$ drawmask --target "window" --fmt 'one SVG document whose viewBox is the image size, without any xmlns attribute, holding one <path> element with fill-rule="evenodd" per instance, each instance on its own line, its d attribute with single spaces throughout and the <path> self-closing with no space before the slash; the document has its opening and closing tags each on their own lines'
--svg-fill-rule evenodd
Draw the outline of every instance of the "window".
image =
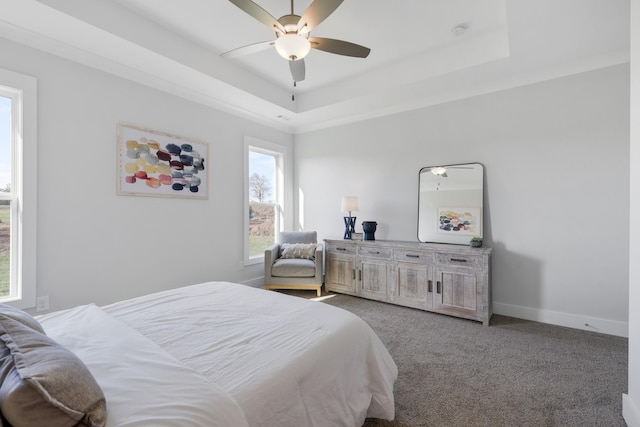
<svg viewBox="0 0 640 427">
<path fill-rule="evenodd" d="M 13 147 L 11 134 L 12 124 L 12 99 L 4 96 L 0 96 L 0 298 L 4 298 L 11 295 L 11 286 L 13 282 L 11 279 L 11 271 L 16 269 L 11 265 L 15 258 L 11 256 L 11 236 L 16 234 L 12 226 L 12 217 L 15 217 L 15 198 L 12 192 L 12 157 Z"/>
<path fill-rule="evenodd" d="M 17 307 L 26 308 L 35 307 L 36 275 L 35 253 L 36 199 L 36 82 L 34 78 L 0 69 L 0 302 L 10 302 Z"/>
<path fill-rule="evenodd" d="M 245 265 L 263 262 L 265 249 L 274 243 L 283 223 L 284 155 L 284 147 L 247 137 L 245 142 L 246 148 L 246 161 L 245 210 L 246 214 L 245 227 Z"/>
</svg>

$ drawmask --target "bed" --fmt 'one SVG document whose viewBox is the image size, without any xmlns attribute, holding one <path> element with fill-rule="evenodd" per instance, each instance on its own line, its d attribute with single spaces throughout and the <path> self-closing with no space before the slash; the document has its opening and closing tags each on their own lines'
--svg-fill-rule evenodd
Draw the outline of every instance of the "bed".
<svg viewBox="0 0 640 427">
<path fill-rule="evenodd" d="M 361 426 L 367 417 L 392 420 L 394 416 L 393 386 L 397 376 L 397 367 L 386 349 L 372 329 L 360 318 L 344 310 L 325 304 L 226 282 L 209 282 L 152 294 L 100 307 L 91 304 L 36 317 L 48 337 L 80 359 L 98 384 L 106 402 L 106 421 L 98 416 L 87 415 L 97 404 L 88 401 L 76 420 L 85 424 L 126 427 L 153 426 L 271 427 L 276 426 Z M 5 406 L 0 388 L 0 408 L 4 416 Z"/>
</svg>

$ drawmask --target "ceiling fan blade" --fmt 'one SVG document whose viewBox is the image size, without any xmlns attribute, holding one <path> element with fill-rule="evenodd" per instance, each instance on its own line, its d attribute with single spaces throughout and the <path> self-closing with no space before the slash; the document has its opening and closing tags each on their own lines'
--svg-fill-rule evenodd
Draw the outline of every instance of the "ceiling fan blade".
<svg viewBox="0 0 640 427">
<path fill-rule="evenodd" d="M 283 33 L 285 33 L 283 26 L 279 23 L 277 19 L 275 18 L 261 7 L 252 1 L 250 0 L 228 0 L 246 13 L 253 17 L 267 26 L 273 29 L 274 27 Z"/>
<path fill-rule="evenodd" d="M 276 41 L 271 40 L 265 41 L 243 46 L 220 54 L 220 56 L 228 58 L 236 58 L 242 56 L 259 52 L 267 49 L 274 45 Z"/>
<path fill-rule="evenodd" d="M 289 65 L 293 80 L 296 82 L 304 81 L 305 77 L 305 66 L 304 59 L 294 61 L 292 60 L 289 61 Z"/>
<path fill-rule="evenodd" d="M 308 32 L 316 27 L 335 11 L 335 10 L 344 0 L 314 0 L 312 3 L 303 14 L 298 22 L 298 31 L 303 30 L 303 32 Z"/>
<path fill-rule="evenodd" d="M 309 39 L 312 48 L 336 54 L 354 57 L 366 58 L 370 54 L 370 49 L 366 47 L 352 43 L 340 40 L 318 37 L 313 37 Z"/>
</svg>

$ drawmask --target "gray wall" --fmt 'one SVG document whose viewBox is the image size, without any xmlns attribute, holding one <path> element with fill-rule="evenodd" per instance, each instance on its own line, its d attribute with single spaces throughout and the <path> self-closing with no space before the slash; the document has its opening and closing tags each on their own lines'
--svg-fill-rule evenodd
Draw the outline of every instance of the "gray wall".
<svg viewBox="0 0 640 427">
<path fill-rule="evenodd" d="M 256 265 L 239 271 L 239 262 L 242 258 L 243 204 L 243 137 L 249 135 L 284 145 L 291 151 L 293 139 L 291 135 L 191 102 L 4 40 L 0 38 L 0 67 L 36 77 L 38 81 L 38 145 L 37 296 L 50 296 L 51 311 L 91 302 L 103 304 L 159 290 L 211 280 L 249 281 L 262 276 L 262 265 Z M 209 142 L 209 159 L 210 197 L 207 201 L 164 198 L 116 196 L 116 133 L 119 120 L 147 128 Z"/>
<path fill-rule="evenodd" d="M 629 64 L 603 69 L 409 112 L 295 136 L 296 185 L 305 201 L 299 208 L 299 221 L 308 229 L 316 229 L 322 238 L 342 238 L 343 226 L 340 199 L 343 195 L 359 196 L 360 212 L 356 213 L 359 232 L 363 220 L 378 221 L 376 238 L 416 241 L 418 172 L 421 167 L 442 164 L 479 162 L 485 165 L 485 240 L 493 249 L 493 303 L 497 313 L 619 335 L 627 335 L 629 254 Z"/>
</svg>

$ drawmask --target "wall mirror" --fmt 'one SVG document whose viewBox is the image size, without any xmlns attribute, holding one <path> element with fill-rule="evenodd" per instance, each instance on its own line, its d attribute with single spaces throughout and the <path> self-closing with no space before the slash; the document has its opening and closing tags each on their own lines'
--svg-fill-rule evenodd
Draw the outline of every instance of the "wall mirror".
<svg viewBox="0 0 640 427">
<path fill-rule="evenodd" d="M 445 165 L 425 167 L 420 170 L 419 178 L 418 221 L 418 241 L 427 242 L 461 244 L 469 244 L 471 237 L 483 237 L 483 165 L 476 163 Z"/>
</svg>

